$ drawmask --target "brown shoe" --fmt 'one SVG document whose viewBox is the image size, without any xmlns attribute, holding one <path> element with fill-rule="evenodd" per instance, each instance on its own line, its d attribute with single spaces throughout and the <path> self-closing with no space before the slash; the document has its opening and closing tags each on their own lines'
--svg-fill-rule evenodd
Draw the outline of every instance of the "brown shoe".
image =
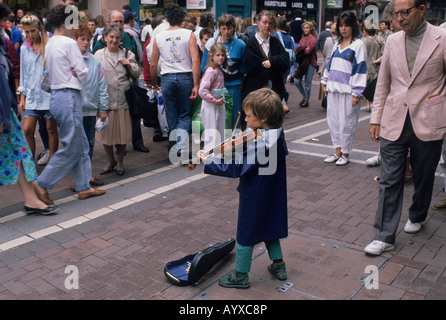
<svg viewBox="0 0 446 320">
<path fill-rule="evenodd" d="M 40 200 L 46 204 L 49 205 L 54 205 L 54 201 L 49 198 L 49 196 L 48 192 L 44 189 L 46 191 L 42 192 L 40 191 L 39 186 L 38 186 L 36 181 L 33 181 L 32 184 L 34 191 L 39 199 Z"/>
<path fill-rule="evenodd" d="M 86 192 L 78 192 L 78 198 L 79 200 L 83 200 L 88 198 L 96 196 L 100 196 L 106 193 L 106 191 L 105 190 L 101 190 L 99 189 L 93 188 L 94 191 Z"/>
<path fill-rule="evenodd" d="M 104 182 L 101 180 L 95 177 L 92 177 L 90 181 L 90 185 L 93 186 L 100 186 L 104 185 Z"/>
</svg>

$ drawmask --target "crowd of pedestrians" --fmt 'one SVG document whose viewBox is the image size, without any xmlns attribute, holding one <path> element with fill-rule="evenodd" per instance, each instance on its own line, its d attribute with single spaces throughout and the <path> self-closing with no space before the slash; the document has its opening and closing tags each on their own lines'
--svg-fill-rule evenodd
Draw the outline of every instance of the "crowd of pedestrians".
<svg viewBox="0 0 446 320">
<path fill-rule="evenodd" d="M 79 15 L 80 25 L 75 30 L 64 25 L 70 13 L 65 6 L 77 6 L 77 1 L 68 0 L 43 13 L 18 11 L 14 16 L 5 4 L 0 3 L 0 17 L 7 27 L 0 37 L 0 89 L 2 98 L 0 112 L 0 185 L 20 184 L 26 213 L 54 214 L 58 209 L 48 194 L 54 185 L 70 171 L 73 181 L 70 187 L 82 199 L 106 194 L 96 187 L 105 184 L 91 172 L 95 140 L 103 145 L 108 160 L 100 175 L 116 172 L 121 177 L 125 172 L 126 145 L 132 143 L 134 151 L 149 152 L 143 143 L 140 117 L 133 117 L 125 93 L 143 74 L 145 86 L 155 95 L 162 94 L 170 134 L 168 148 L 169 155 L 188 159 L 192 101 L 200 101 L 204 129 L 218 131 L 219 142 L 204 134 L 205 150 L 222 141 L 225 129 L 251 129 L 252 118 L 245 121 L 244 101 L 253 92 L 266 87 L 273 91 L 265 93 L 275 102 L 281 101 L 283 116 L 294 107 L 285 86 L 287 81 L 294 82 L 303 99 L 297 104 L 302 108 L 309 108 L 314 72 L 321 74 L 321 93 L 334 152 L 323 160 L 343 167 L 349 163 L 354 144 L 361 100 L 365 100 L 367 111 L 371 112 L 370 134 L 373 141 L 380 143 L 377 155 L 367 160 L 367 166 L 382 165 L 379 183 L 379 203 L 374 225 L 375 239 L 365 250 L 368 254 L 378 254 L 394 248 L 396 229 L 401 216 L 404 182 L 412 178 L 415 190 L 405 232 L 419 232 L 426 217 L 431 199 L 436 167 L 440 163 L 444 168 L 445 102 L 446 30 L 431 25 L 425 20 L 426 4 L 425 0 L 393 0 L 386 6 L 383 22 L 363 21 L 350 11 L 342 12 L 336 21 L 327 21 L 324 30 L 318 35 L 313 21 L 305 21 L 297 9 L 291 22 L 264 9 L 252 19 L 241 19 L 227 13 L 216 19 L 212 13 L 203 12 L 198 21 L 187 16 L 187 11 L 174 3 L 166 5 L 164 18 L 156 17 L 141 29 L 130 6 L 111 11 L 107 20 L 100 16 L 91 19 L 85 11 Z M 45 151 L 37 155 L 35 134 L 37 126 Z M 160 127 L 154 127 L 153 142 L 166 140 Z M 435 210 L 446 210 L 446 198 L 434 205 Z M 323 66 L 317 64 L 317 52 L 323 54 Z M 38 177 L 36 165 L 47 164 Z M 229 116 L 225 106 L 229 101 L 232 108 Z M 237 123 L 240 112 L 242 121 Z"/>
</svg>

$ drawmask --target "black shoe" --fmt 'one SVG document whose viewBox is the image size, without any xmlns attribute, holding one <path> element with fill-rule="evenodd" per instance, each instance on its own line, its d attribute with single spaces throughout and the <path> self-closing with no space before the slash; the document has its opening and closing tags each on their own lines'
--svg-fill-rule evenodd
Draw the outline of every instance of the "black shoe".
<svg viewBox="0 0 446 320">
<path fill-rule="evenodd" d="M 149 149 L 144 146 L 136 146 L 138 147 L 133 147 L 134 151 L 137 151 L 145 153 L 149 153 Z"/>
<path fill-rule="evenodd" d="M 163 141 L 168 140 L 168 137 L 164 137 L 161 135 L 156 135 L 154 136 L 153 137 L 153 142 L 159 142 Z"/>
<path fill-rule="evenodd" d="M 309 105 L 308 101 L 304 101 L 300 106 L 301 108 L 305 108 L 309 106 Z"/>
<path fill-rule="evenodd" d="M 37 214 L 50 215 L 56 213 L 58 209 L 58 207 L 54 206 L 47 206 L 47 207 L 43 209 L 27 207 L 28 206 L 24 206 L 25 213 L 28 214 Z"/>
<path fill-rule="evenodd" d="M 114 169 L 117 163 L 116 164 L 116 160 L 108 169 L 103 169 L 105 170 L 100 171 L 100 175 L 108 174 L 109 173 L 114 172 Z"/>
</svg>

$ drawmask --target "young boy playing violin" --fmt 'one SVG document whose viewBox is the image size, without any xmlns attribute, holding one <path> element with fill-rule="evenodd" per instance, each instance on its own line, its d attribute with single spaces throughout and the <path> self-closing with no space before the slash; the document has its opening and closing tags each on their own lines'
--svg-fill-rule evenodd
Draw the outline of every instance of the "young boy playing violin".
<svg viewBox="0 0 446 320">
<path fill-rule="evenodd" d="M 280 241 L 288 235 L 287 212 L 286 157 L 288 153 L 282 126 L 284 114 L 281 100 L 275 92 L 268 88 L 262 88 L 251 93 L 244 99 L 242 107 L 246 115 L 245 119 L 250 129 L 260 131 L 255 141 L 247 144 L 239 158 L 233 159 L 229 164 L 205 155 L 204 151 L 200 150 L 197 155 L 205 164 L 204 172 L 208 174 L 236 178 L 241 178 L 237 189 L 240 194 L 239 203 L 237 231 L 236 264 L 235 270 L 219 280 L 219 284 L 224 287 L 235 288 L 250 288 L 249 274 L 251 266 L 254 245 L 264 242 L 268 251 L 269 256 L 273 263 L 266 269 L 280 280 L 287 280 L 287 274 Z M 268 154 L 276 163 L 266 163 L 262 161 L 264 154 Z M 268 166 L 276 170 L 265 170 Z"/>
</svg>

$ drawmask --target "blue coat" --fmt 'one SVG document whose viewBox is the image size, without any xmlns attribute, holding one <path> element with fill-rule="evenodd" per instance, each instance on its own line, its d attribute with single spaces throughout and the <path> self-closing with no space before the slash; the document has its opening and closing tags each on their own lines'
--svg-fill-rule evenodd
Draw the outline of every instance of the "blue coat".
<svg viewBox="0 0 446 320">
<path fill-rule="evenodd" d="M 17 101 L 15 93 L 13 79 L 11 74 L 12 66 L 8 59 L 9 56 L 7 55 L 2 46 L 0 46 L 0 110 L 0 123 L 6 124 L 10 122 L 11 108 L 17 113 Z"/>
<path fill-rule="evenodd" d="M 285 158 L 288 152 L 282 128 L 264 130 L 262 138 L 258 140 L 256 144 L 250 142 L 240 157 L 242 161 L 232 161 L 232 163 L 211 163 L 219 160 L 214 158 L 208 158 L 205 167 L 204 172 L 208 174 L 236 178 L 241 178 L 237 190 L 240 194 L 237 231 L 237 243 L 246 246 L 252 246 L 258 243 L 287 237 L 288 233 L 287 212 L 286 160 Z M 262 150 L 266 150 L 266 157 L 262 157 Z M 255 150 L 255 159 L 251 156 Z M 269 159 L 267 162 L 261 159 Z M 270 172 L 261 171 L 266 170 Z"/>
</svg>

